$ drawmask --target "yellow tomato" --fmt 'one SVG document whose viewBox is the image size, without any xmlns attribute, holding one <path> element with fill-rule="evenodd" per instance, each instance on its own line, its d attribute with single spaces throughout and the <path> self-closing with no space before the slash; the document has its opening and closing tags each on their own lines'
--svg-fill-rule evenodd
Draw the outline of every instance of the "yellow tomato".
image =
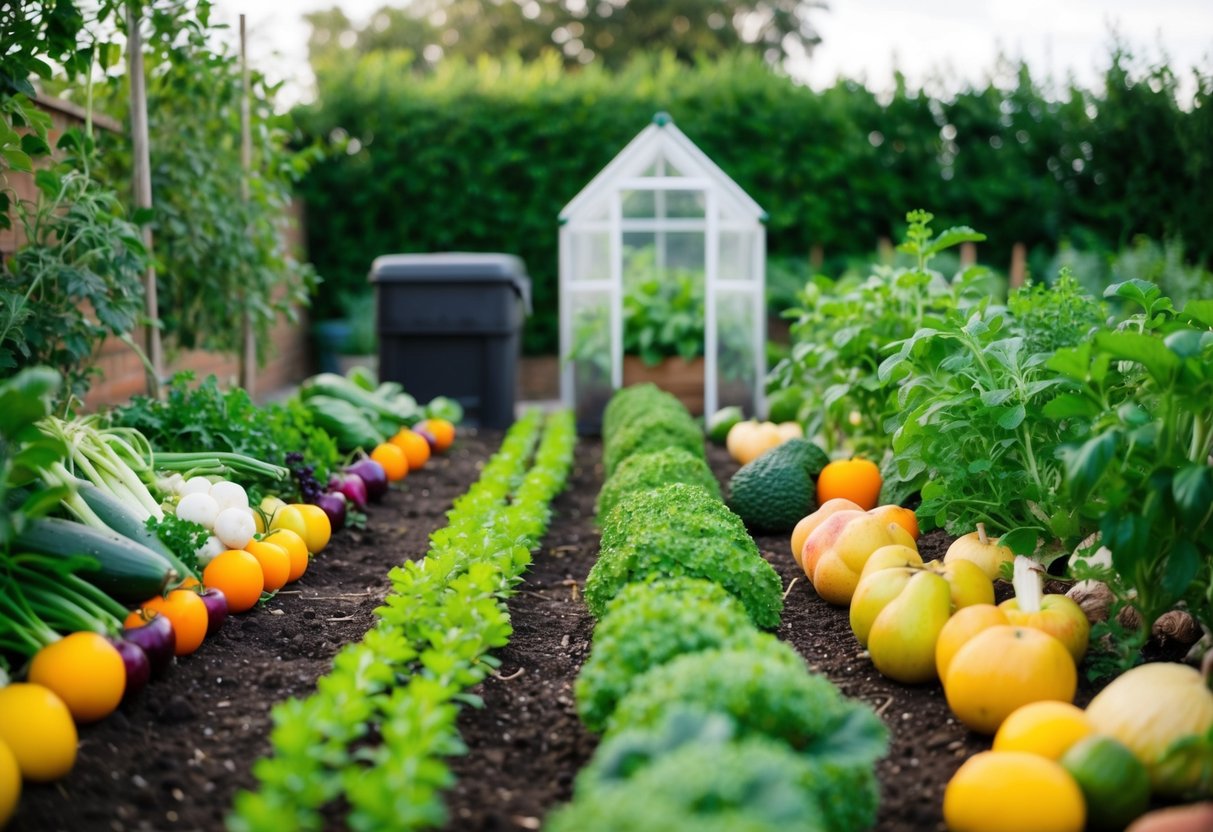
<svg viewBox="0 0 1213 832">
<path fill-rule="evenodd" d="M 1009 715 L 999 728 L 993 741 L 993 751 L 1024 751 L 1058 761 L 1071 746 L 1094 732 L 1094 727 L 1087 718 L 1083 710 L 1069 703 L 1054 701 L 1040 701 L 1023 706 Z"/>
<path fill-rule="evenodd" d="M 264 542 L 274 544 L 286 550 L 290 559 L 290 570 L 287 580 L 287 584 L 296 581 L 304 574 L 308 566 L 309 555 L 305 541 L 300 535 L 288 529 L 279 529 L 264 538 Z"/>
<path fill-rule="evenodd" d="M 125 666 L 120 653 L 102 636 L 93 632 L 82 631 L 71 634 L 39 650 L 32 659 L 28 675 L 29 682 L 43 686 L 54 692 L 67 706 L 76 722 L 85 723 L 101 719 L 117 708 L 125 691 L 126 675 Z"/>
<path fill-rule="evenodd" d="M 307 504 L 297 504 L 291 507 L 301 512 L 305 525 L 305 531 L 301 534 L 310 553 L 315 554 L 323 550 L 327 545 L 330 539 L 332 530 L 329 518 L 319 506 Z"/>
<path fill-rule="evenodd" d="M 953 658 L 962 646 L 980 632 L 995 626 L 1010 624 L 1006 614 L 999 608 L 991 604 L 977 604 L 957 610 L 944 626 L 936 643 L 935 657 L 938 676 L 941 680 L 946 679 L 948 669 Z"/>
<path fill-rule="evenodd" d="M 974 755 L 961 766 L 945 789 L 943 808 L 945 823 L 951 832 L 1082 832 L 1086 818 L 1086 809 L 1082 793 L 1074 779 L 1056 762 L 1030 753 L 1010 751 L 990 751 Z"/>
<path fill-rule="evenodd" d="M 280 507 L 273 513 L 269 526 L 270 532 L 282 529 L 287 529 L 294 532 L 306 541 L 307 537 L 307 523 L 298 505 L 288 505 Z"/>
<path fill-rule="evenodd" d="M 962 646 L 952 659 L 943 682 L 947 701 L 954 714 L 968 727 L 981 733 L 993 734 L 1007 717 L 1018 708 L 1029 703 L 1043 700 L 1072 701 L 1077 687 L 1077 671 L 1072 657 L 1059 640 L 1037 629 L 999 625 L 982 631 Z"/>
<path fill-rule="evenodd" d="M 50 690 L 40 685 L 27 683 L 14 683 L 0 689 L 0 739 L 12 753 L 24 779 L 34 782 L 49 782 L 65 776 L 72 768 L 76 759 L 78 736 L 71 714 L 63 701 Z"/>
<path fill-rule="evenodd" d="M 4 741 L 0 739 L 0 829 L 5 826 L 14 813 L 20 797 L 22 781 L 20 771 L 15 757 Z"/>
</svg>

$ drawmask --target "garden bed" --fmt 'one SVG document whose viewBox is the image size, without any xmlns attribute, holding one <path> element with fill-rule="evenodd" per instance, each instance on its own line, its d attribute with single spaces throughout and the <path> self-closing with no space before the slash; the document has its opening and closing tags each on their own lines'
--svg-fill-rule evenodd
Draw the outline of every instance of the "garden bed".
<svg viewBox="0 0 1213 832">
<path fill-rule="evenodd" d="M 250 763 L 268 752 L 269 707 L 282 698 L 309 693 L 341 645 L 358 640 L 373 623 L 372 611 L 387 590 L 388 568 L 425 552 L 429 533 L 444 523 L 444 512 L 478 475 L 478 469 L 500 442 L 498 433 L 464 435 L 447 456 L 437 457 L 373 512 L 366 529 L 337 536 L 292 593 L 281 593 L 262 610 L 230 620 L 218 638 L 112 717 L 82 731 L 80 761 L 72 774 L 54 786 L 28 788 L 13 829 L 220 829 L 235 792 L 253 785 Z M 458 783 L 448 794 L 449 830 L 537 829 L 548 811 L 571 797 L 573 779 L 592 754 L 597 739 L 578 722 L 571 685 L 589 651 L 593 622 L 579 594 L 599 549 L 593 506 L 602 480 L 601 443 L 582 439 L 568 490 L 555 501 L 553 524 L 510 606 L 514 633 L 508 646 L 497 652 L 501 671 L 471 691 L 484 699 L 484 709 L 464 709 L 458 724 L 469 754 L 451 761 Z M 942 830 L 941 804 L 944 785 L 965 757 L 989 747 L 989 740 L 965 729 L 950 715 L 938 684 L 908 687 L 885 680 L 872 668 L 851 633 L 846 613 L 817 599 L 789 555 L 785 536 L 758 536 L 758 546 L 790 587 L 778 634 L 849 695 L 872 705 L 892 730 L 890 753 L 877 767 L 882 789 L 879 830 Z M 723 485 L 737 467 L 720 448 L 709 448 L 709 462 Z M 941 556 L 951 540 L 939 531 L 919 541 L 924 558 Z M 1076 701 L 1084 705 L 1095 691 L 1083 682 Z"/>
<path fill-rule="evenodd" d="M 359 640 L 373 623 L 373 611 L 389 588 L 387 574 L 393 565 L 425 555 L 430 533 L 445 524 L 445 512 L 479 475 L 479 469 L 500 444 L 499 432 L 465 432 L 445 456 L 437 456 L 372 510 L 366 528 L 339 533 L 298 582 L 256 611 L 229 618 L 223 629 L 196 654 L 180 661 L 161 679 L 101 723 L 81 728 L 78 762 L 68 777 L 48 786 L 27 785 L 10 830 L 17 832 L 64 830 L 220 830 L 237 791 L 254 786 L 251 763 L 268 753 L 269 710 L 276 701 L 310 693 L 340 647 Z"/>
</svg>

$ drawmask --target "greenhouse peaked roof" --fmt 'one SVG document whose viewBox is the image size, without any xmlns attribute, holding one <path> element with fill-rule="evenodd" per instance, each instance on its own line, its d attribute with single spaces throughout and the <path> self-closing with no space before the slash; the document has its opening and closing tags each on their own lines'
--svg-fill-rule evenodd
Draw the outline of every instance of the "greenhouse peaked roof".
<svg viewBox="0 0 1213 832">
<path fill-rule="evenodd" d="M 752 216 L 754 220 L 765 222 L 768 215 L 751 197 L 681 131 L 665 113 L 658 113 L 647 127 L 643 130 L 564 207 L 559 216 L 561 223 L 576 219 L 582 213 L 593 208 L 612 193 L 620 181 L 641 177 L 660 159 L 677 170 L 671 176 L 708 179 L 712 186 L 728 197 L 737 211 Z"/>
</svg>

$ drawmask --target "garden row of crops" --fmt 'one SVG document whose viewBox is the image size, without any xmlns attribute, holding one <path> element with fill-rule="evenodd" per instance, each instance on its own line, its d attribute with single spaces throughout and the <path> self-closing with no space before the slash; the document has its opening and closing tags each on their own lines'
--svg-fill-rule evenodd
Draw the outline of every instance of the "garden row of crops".
<svg viewBox="0 0 1213 832">
<path fill-rule="evenodd" d="M 156 695 L 177 662 L 192 662 L 233 616 L 257 611 L 304 576 L 312 561 L 347 524 L 358 529 L 392 484 L 421 469 L 454 441 L 459 408 L 440 398 L 421 408 L 394 383 L 377 384 L 365 372 L 309 378 L 295 398 L 258 408 L 241 389 L 220 391 L 213 377 L 195 388 L 186 377 L 175 379 L 165 400 L 140 398 L 104 414 L 60 417 L 71 401 L 54 369 L 33 367 L 0 382 L 0 728 L 1 822 L 16 810 L 22 782 L 47 783 L 68 776 L 77 759 L 77 728 L 102 721 L 124 702 Z"/>
</svg>

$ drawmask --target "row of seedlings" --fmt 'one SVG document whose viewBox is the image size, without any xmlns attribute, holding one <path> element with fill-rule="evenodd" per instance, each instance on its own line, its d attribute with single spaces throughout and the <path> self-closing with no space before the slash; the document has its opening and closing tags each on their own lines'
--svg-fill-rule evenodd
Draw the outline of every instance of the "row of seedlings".
<svg viewBox="0 0 1213 832">
<path fill-rule="evenodd" d="M 466 692 L 498 666 L 490 650 L 506 645 L 512 632 L 506 602 L 548 526 L 551 500 L 565 487 L 576 439 L 571 413 L 561 411 L 545 419 L 536 412 L 527 414 L 512 427 L 476 482 L 453 505 L 447 526 L 432 533 L 427 557 L 392 569 L 392 588 L 364 641 L 343 648 L 311 697 L 283 701 L 272 710 L 271 755 L 253 766 L 258 789 L 240 794 L 228 823 L 230 830 L 313 830 L 331 827 L 343 804 L 349 809 L 344 823 L 352 830 L 409 830 L 443 825 L 447 814 L 440 792 L 454 782 L 444 758 L 465 751 L 455 725 L 460 703 L 480 706 L 479 698 Z"/>
<path fill-rule="evenodd" d="M 577 778 L 574 802 L 550 817 L 548 832 L 612 832 L 625 830 L 782 832 L 787 829 L 851 832 L 872 826 L 879 796 L 873 765 L 886 749 L 886 730 L 868 707 L 844 698 L 828 680 L 809 671 L 799 653 L 766 631 L 778 627 L 783 601 L 779 577 L 758 551 L 741 520 L 725 506 L 704 455 L 702 436 L 686 410 L 675 398 L 648 385 L 624 389 L 613 398 L 604 417 L 604 455 L 609 476 L 599 495 L 601 553 L 587 580 L 585 598 L 597 622 L 591 653 L 576 682 L 577 709 L 587 728 L 604 736 L 593 760 Z"/>
</svg>

